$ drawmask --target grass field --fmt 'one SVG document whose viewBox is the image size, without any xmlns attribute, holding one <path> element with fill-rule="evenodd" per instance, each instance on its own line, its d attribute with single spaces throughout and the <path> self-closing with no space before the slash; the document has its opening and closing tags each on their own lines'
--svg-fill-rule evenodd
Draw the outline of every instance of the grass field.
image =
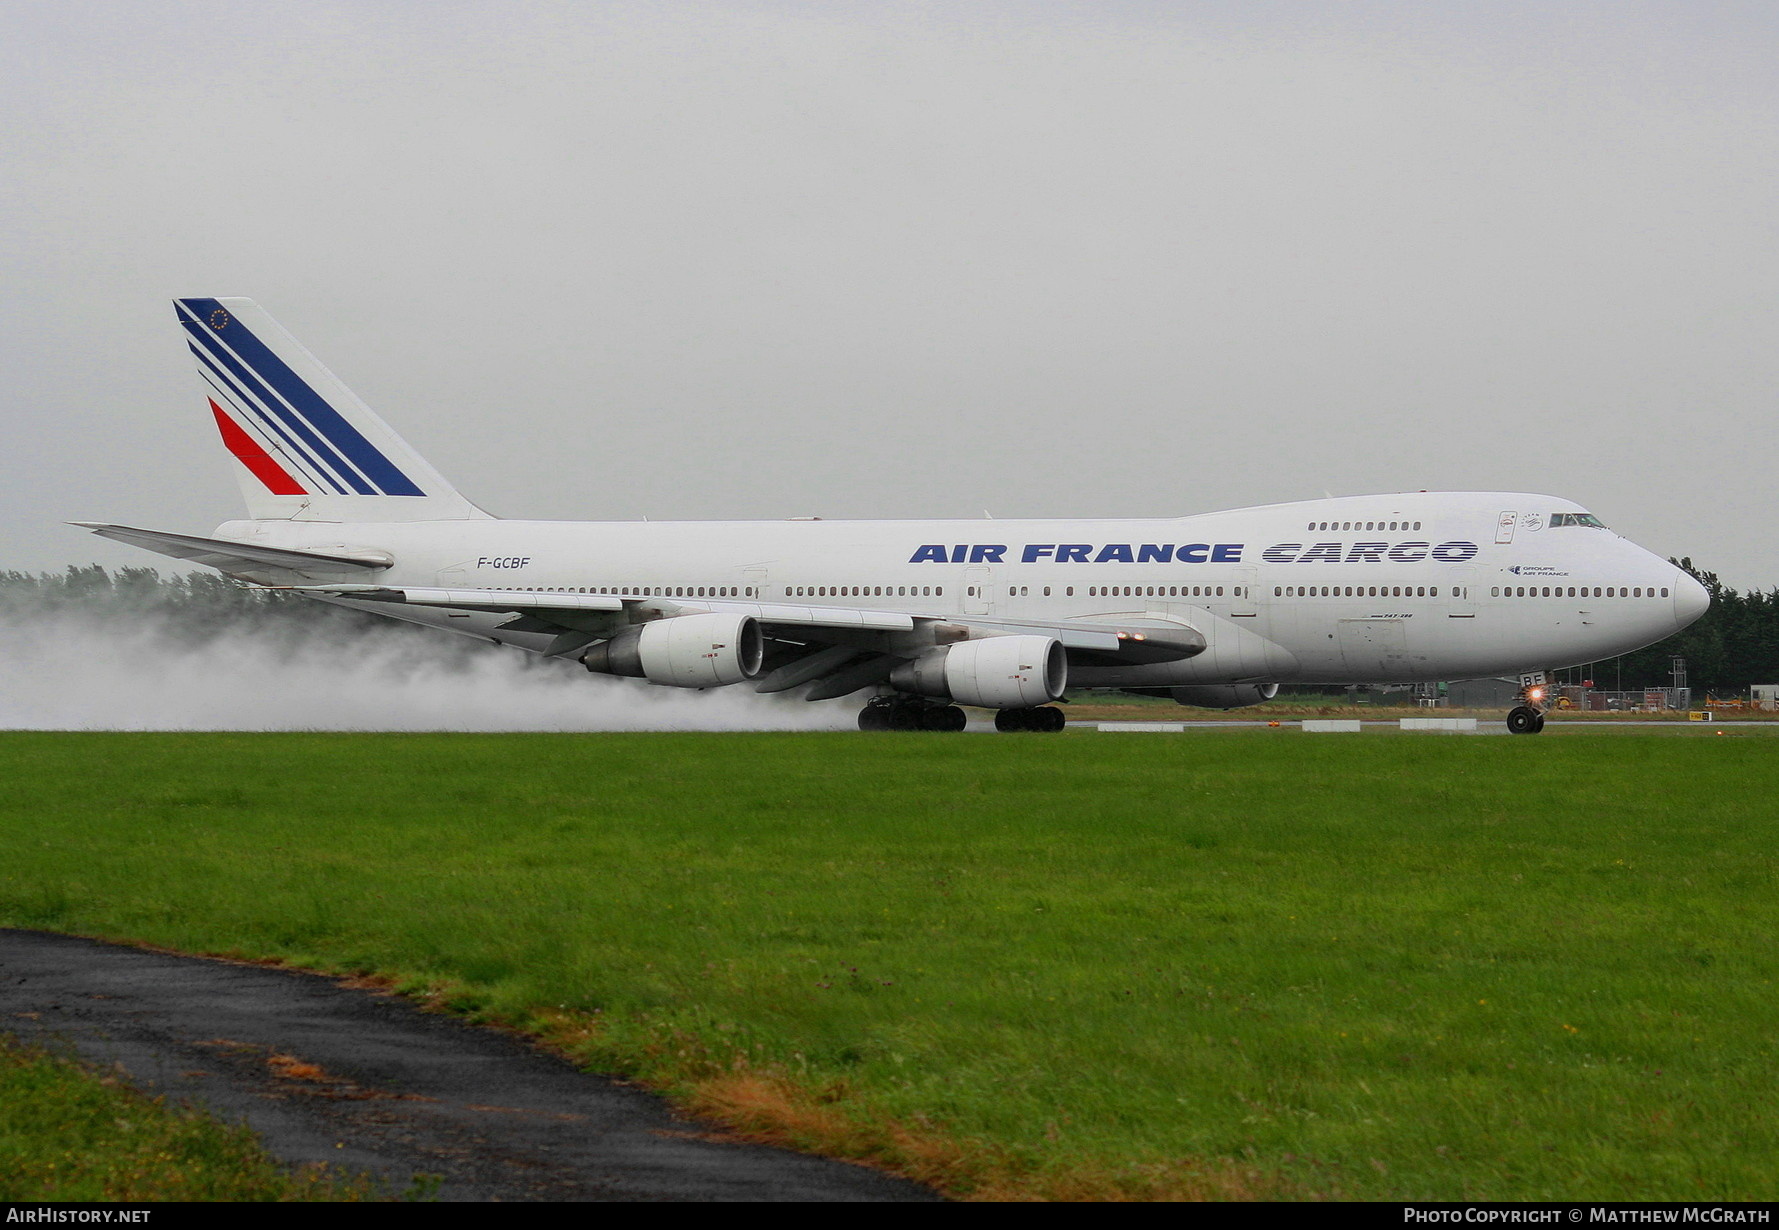
<svg viewBox="0 0 1779 1230">
<path fill-rule="evenodd" d="M 964 1195 L 1449 1199 L 1779 1199 L 1779 1098 L 1775 1097 L 1779 744 L 1764 729 L 1725 735 L 1664 738 L 1319 737 L 1268 730 L 1153 736 L 0 734 L 1 921 L 383 976 L 459 1009 L 537 1031 L 594 1067 L 628 1073 L 756 1135 L 879 1162 Z"/>
</svg>

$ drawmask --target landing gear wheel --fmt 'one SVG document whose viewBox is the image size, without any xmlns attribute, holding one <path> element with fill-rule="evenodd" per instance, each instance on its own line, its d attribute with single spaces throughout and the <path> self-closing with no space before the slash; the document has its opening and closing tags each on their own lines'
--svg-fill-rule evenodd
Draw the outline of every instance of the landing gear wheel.
<svg viewBox="0 0 1779 1230">
<path fill-rule="evenodd" d="M 1540 711 L 1530 706 L 1520 705 L 1509 711 L 1506 721 L 1509 732 L 1515 734 L 1527 734 L 1538 733 L 1543 729 L 1544 717 Z"/>
<path fill-rule="evenodd" d="M 957 732 L 965 729 L 966 719 L 963 710 L 953 705 L 935 705 L 926 707 L 920 714 L 920 729 L 935 732 Z"/>
<path fill-rule="evenodd" d="M 922 729 L 922 711 L 926 707 L 914 701 L 901 700 L 890 707 L 890 729 L 898 731 L 917 731 Z"/>
<path fill-rule="evenodd" d="M 1066 726 L 1066 715 L 1059 709 L 1047 707 L 1020 709 L 1004 709 L 997 711 L 995 721 L 996 729 L 1003 732 L 1059 732 Z"/>
<path fill-rule="evenodd" d="M 858 724 L 860 731 L 921 731 L 954 732 L 964 730 L 966 723 L 965 713 L 955 705 L 931 704 L 915 697 L 874 697 L 859 713 Z"/>
</svg>

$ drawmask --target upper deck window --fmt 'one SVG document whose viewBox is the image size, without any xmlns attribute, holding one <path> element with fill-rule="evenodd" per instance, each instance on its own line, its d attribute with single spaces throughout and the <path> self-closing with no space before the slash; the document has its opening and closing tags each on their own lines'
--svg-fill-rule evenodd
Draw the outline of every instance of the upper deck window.
<svg viewBox="0 0 1779 1230">
<path fill-rule="evenodd" d="M 1592 528 L 1606 528 L 1603 522 L 1590 513 L 1569 513 L 1559 512 L 1551 515 L 1548 525 L 1552 528 L 1568 526 L 1582 526 Z"/>
</svg>

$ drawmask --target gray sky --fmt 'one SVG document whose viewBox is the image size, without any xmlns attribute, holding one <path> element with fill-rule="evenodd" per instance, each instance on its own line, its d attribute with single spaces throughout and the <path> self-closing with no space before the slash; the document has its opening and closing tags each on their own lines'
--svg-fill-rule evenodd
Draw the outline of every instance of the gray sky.
<svg viewBox="0 0 1779 1230">
<path fill-rule="evenodd" d="M 1 342 L 7 434 L 0 452 L 0 569 L 155 562 L 58 524 L 93 518 L 203 534 L 241 508 L 167 301 L 177 294 L 256 297 L 475 500 L 501 515 L 572 519 L 973 516 L 1164 516 L 1323 495 L 1426 488 L 1538 490 L 1576 499 L 1652 550 L 1689 555 L 1741 588 L 1779 585 L 1773 551 L 1779 192 L 1779 10 L 1767 3 L 439 3 L 6 3 L 1 4 Z"/>
</svg>

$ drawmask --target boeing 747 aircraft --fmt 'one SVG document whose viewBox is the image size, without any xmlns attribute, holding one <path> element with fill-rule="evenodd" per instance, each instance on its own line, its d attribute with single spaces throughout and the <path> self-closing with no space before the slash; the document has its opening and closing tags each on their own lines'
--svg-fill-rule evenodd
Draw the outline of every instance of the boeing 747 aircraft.
<svg viewBox="0 0 1779 1230">
<path fill-rule="evenodd" d="M 1064 712 L 1052 706 L 1071 684 L 1168 695 L 1183 705 L 1233 708 L 1271 698 L 1280 684 L 1402 683 L 1513 675 L 1535 682 L 1545 670 L 1605 659 L 1658 641 L 1700 617 L 1708 594 L 1689 574 L 1614 533 L 1580 505 L 1551 496 L 1508 492 L 1425 492 L 1331 498 L 1156 520 L 661 522 L 551 522 L 499 519 L 472 504 L 251 299 L 186 298 L 175 304 L 213 418 L 245 494 L 248 519 L 225 522 L 206 537 L 83 522 L 97 534 L 214 568 L 236 579 L 580 662 L 590 671 L 689 689 L 736 686 L 818 700 L 864 694 L 861 729 L 962 730 L 965 705 L 994 709 L 1000 730 L 1061 730 Z M 1531 687 L 1508 726 L 1527 734 L 1543 727 L 1543 708 Z"/>
</svg>

